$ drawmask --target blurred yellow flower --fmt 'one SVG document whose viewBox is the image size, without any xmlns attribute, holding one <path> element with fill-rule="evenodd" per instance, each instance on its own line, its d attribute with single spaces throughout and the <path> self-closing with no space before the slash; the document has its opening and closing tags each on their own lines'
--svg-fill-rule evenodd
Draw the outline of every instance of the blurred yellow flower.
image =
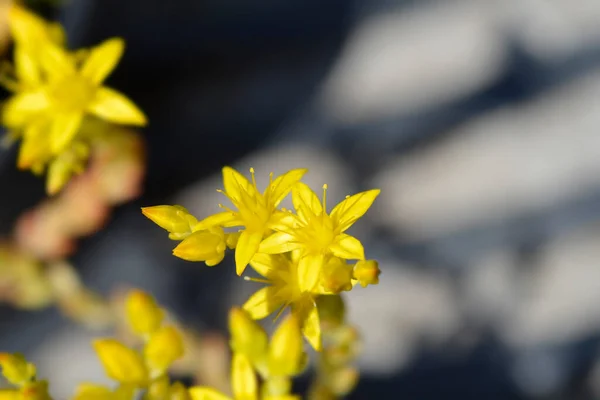
<svg viewBox="0 0 600 400">
<path fill-rule="evenodd" d="M 278 326 L 269 344 L 265 331 L 243 310 L 234 307 L 230 312 L 229 321 L 233 354 L 231 372 L 232 398 L 212 388 L 203 386 L 196 386 L 188 389 L 192 400 L 256 400 L 260 399 L 279 400 L 296 400 L 300 397 L 289 394 L 291 390 L 291 383 L 290 378 L 302 372 L 306 364 L 306 355 L 303 349 L 303 343 L 297 319 L 291 314 Z M 258 382 L 255 370 L 259 373 L 265 385 L 259 393 Z"/>
<path fill-rule="evenodd" d="M 286 218 L 285 214 L 278 211 L 277 207 L 290 191 L 293 185 L 297 183 L 307 171 L 306 169 L 297 169 L 291 170 L 273 180 L 273 174 L 270 175 L 270 183 L 262 194 L 257 188 L 254 173 L 254 169 L 250 169 L 252 177 L 252 183 L 234 169 L 230 167 L 224 167 L 222 171 L 224 191 L 220 191 L 231 201 L 237 210 L 233 210 L 223 206 L 226 211 L 210 216 L 199 222 L 196 229 L 207 229 L 214 226 L 231 227 L 242 226 L 244 227 L 237 241 L 235 253 L 236 271 L 240 276 L 256 252 L 262 240 L 273 228 L 281 223 L 281 218 Z"/>
<path fill-rule="evenodd" d="M 84 115 L 92 115 L 111 122 L 123 124 L 146 125 L 146 117 L 127 97 L 112 89 L 102 86 L 104 80 L 116 66 L 123 52 L 125 42 L 119 38 L 112 38 L 91 49 L 89 55 L 80 63 L 65 50 L 51 43 L 41 42 L 39 71 L 35 70 L 36 63 L 32 63 L 31 74 L 43 72 L 48 79 L 37 86 L 20 91 L 7 101 L 3 110 L 3 123 L 11 129 L 22 129 L 25 140 L 31 135 L 38 132 L 31 132 L 31 126 L 38 130 L 41 124 L 47 131 L 50 155 L 57 155 L 69 144 L 79 129 Z M 19 156 L 19 167 L 28 169 L 37 159 L 33 153 L 24 153 Z"/>
<path fill-rule="evenodd" d="M 278 231 L 267 238 L 261 243 L 258 251 L 262 253 L 277 254 L 297 250 L 301 251 L 298 267 L 300 287 L 304 291 L 312 291 L 317 284 L 321 270 L 330 254 L 343 259 L 364 260 L 364 249 L 360 241 L 354 237 L 344 233 L 349 228 L 361 217 L 366 213 L 381 191 L 377 189 L 363 192 L 348 197 L 339 203 L 328 215 L 326 209 L 326 185 L 324 185 L 323 202 L 319 201 L 317 195 L 305 184 L 299 182 L 292 188 L 292 200 L 296 211 L 295 215 L 289 214 L 290 218 L 285 219 L 274 229 Z"/>
<path fill-rule="evenodd" d="M 18 388 L 10 389 L 0 389 L 0 400 L 51 400 L 48 391 L 48 386 L 46 381 L 40 381 L 36 380 L 36 369 L 34 365 L 28 362 L 22 355 L 18 354 L 0 353 L 0 367 L 2 367 L 2 374 L 7 381 Z"/>
</svg>

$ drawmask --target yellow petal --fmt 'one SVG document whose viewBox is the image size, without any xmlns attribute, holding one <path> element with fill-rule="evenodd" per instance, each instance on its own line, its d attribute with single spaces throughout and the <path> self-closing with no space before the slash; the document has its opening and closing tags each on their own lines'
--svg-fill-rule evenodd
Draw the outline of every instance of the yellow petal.
<svg viewBox="0 0 600 400">
<path fill-rule="evenodd" d="M 277 177 L 269 186 L 265 191 L 265 195 L 269 200 L 270 204 L 274 207 L 277 207 L 282 200 L 286 197 L 291 190 L 294 184 L 296 184 L 304 175 L 309 170 L 305 169 L 295 169 L 289 171 L 282 175 Z"/>
<path fill-rule="evenodd" d="M 92 49 L 88 57 L 83 64 L 81 70 L 81 74 L 86 77 L 95 84 L 99 84 L 111 73 L 118 63 L 123 53 L 125 44 L 124 40 L 120 38 L 112 38 L 105 41 Z"/>
<path fill-rule="evenodd" d="M 3 124 L 9 127 L 21 127 L 26 124 L 31 122 L 39 113 L 47 109 L 50 103 L 46 93 L 43 89 L 36 89 L 38 90 L 26 91 L 18 94 L 10 98 L 5 104 L 2 111 L 2 116 Z"/>
<path fill-rule="evenodd" d="M 317 308 L 313 299 L 309 297 L 299 302 L 292 308 L 292 312 L 296 314 L 301 325 L 303 334 L 309 343 L 317 351 L 322 351 L 321 331 L 320 322 Z"/>
<path fill-rule="evenodd" d="M 144 386 L 148 380 L 148 372 L 140 354 L 117 341 L 113 339 L 100 339 L 93 342 L 94 349 L 98 355 L 107 375 L 111 378 L 119 382 Z"/>
<path fill-rule="evenodd" d="M 243 195 L 242 192 L 254 191 L 253 187 L 250 183 L 244 176 L 234 169 L 227 166 L 222 169 L 223 181 L 224 189 L 227 196 L 235 203 L 241 200 Z"/>
<path fill-rule="evenodd" d="M 205 230 L 215 226 L 230 227 L 243 225 L 243 222 L 237 218 L 236 214 L 228 211 L 216 213 L 200 221 L 193 229 L 194 231 L 201 230 Z"/>
<path fill-rule="evenodd" d="M 261 242 L 258 250 L 260 253 L 273 254 L 277 254 L 290 252 L 303 246 L 297 241 L 296 237 L 289 233 L 283 232 L 276 232 L 266 238 Z"/>
<path fill-rule="evenodd" d="M 184 353 L 184 347 L 182 338 L 177 329 L 171 326 L 166 326 L 153 333 L 144 348 L 144 357 L 149 367 L 153 370 L 161 373 L 167 370 L 173 362 L 182 357 Z"/>
<path fill-rule="evenodd" d="M 342 234 L 337 237 L 335 242 L 329 247 L 330 251 L 336 256 L 345 259 L 351 259 L 364 260 L 364 249 L 361 242 L 356 238 L 352 236 L 346 234 Z"/>
<path fill-rule="evenodd" d="M 2 373 L 6 380 L 15 385 L 21 385 L 31 380 L 36 375 L 36 369 L 34 365 L 27 362 L 23 355 L 19 354 L 0 353 L 0 365 L 2 368 Z"/>
<path fill-rule="evenodd" d="M 96 116 L 109 122 L 120 124 L 143 126 L 147 124 L 147 119 L 143 112 L 128 98 L 124 95 L 117 91 L 106 87 L 99 87 L 96 94 L 90 105 L 88 106 L 87 111 Z"/>
<path fill-rule="evenodd" d="M 306 184 L 299 182 L 292 188 L 292 201 L 295 209 L 299 217 L 306 221 L 309 214 L 319 215 L 323 212 L 323 208 L 321 202 L 315 193 Z"/>
<path fill-rule="evenodd" d="M 305 356 L 302 337 L 297 316 L 291 313 L 282 321 L 274 333 L 271 340 L 269 348 L 269 373 L 276 376 L 292 376 L 298 374 L 301 370 Z"/>
<path fill-rule="evenodd" d="M 178 235 L 175 237 L 183 239 L 192 233 L 192 229 L 197 223 L 197 219 L 192 215 L 183 206 L 177 205 L 158 205 L 160 206 L 144 207 L 142 209 L 142 214 L 162 228 L 173 234 Z"/>
<path fill-rule="evenodd" d="M 244 354 L 234 353 L 232 363 L 232 368 L 231 377 L 233 393 L 235 399 L 252 400 L 257 398 L 258 384 L 256 376 L 249 359 Z"/>
<path fill-rule="evenodd" d="M 262 253 L 257 253 L 250 262 L 251 267 L 257 272 L 265 278 L 270 279 L 277 275 L 276 271 L 279 269 L 288 268 L 289 270 L 289 262 L 284 256 L 278 255 L 273 255 Z"/>
<path fill-rule="evenodd" d="M 274 296 L 277 292 L 276 288 L 272 286 L 267 286 L 257 291 L 244 303 L 243 308 L 249 314 L 252 319 L 262 319 L 274 312 L 279 307 L 282 305 L 282 301 L 276 301 Z"/>
<path fill-rule="evenodd" d="M 250 358 L 254 362 L 264 356 L 267 349 L 268 338 L 266 333 L 259 324 L 254 321 L 246 311 L 238 308 L 232 308 L 229 313 L 229 329 L 231 336 L 231 347 L 233 352 L 243 354 Z"/>
<path fill-rule="evenodd" d="M 194 386 L 189 389 L 189 393 L 192 399 L 193 400 L 231 400 L 231 398 L 212 388 L 199 386 Z"/>
<path fill-rule="evenodd" d="M 263 236 L 263 232 L 253 232 L 246 230 L 242 231 L 238 240 L 235 252 L 236 272 L 239 277 L 244 271 L 247 265 L 257 252 Z"/>
<path fill-rule="evenodd" d="M 30 47 L 38 45 L 40 40 L 44 40 L 47 35 L 47 23 L 40 17 L 15 3 L 11 3 L 9 11 L 9 19 L 8 21 L 12 36 L 19 45 Z"/>
<path fill-rule="evenodd" d="M 0 389 L 0 400 L 23 400 L 20 391 L 16 389 Z"/>
<path fill-rule="evenodd" d="M 112 399 L 113 395 L 112 391 L 108 388 L 100 385 L 87 383 L 83 383 L 78 386 L 73 400 L 101 400 Z"/>
<path fill-rule="evenodd" d="M 66 50 L 50 42 L 42 42 L 40 50 L 40 61 L 42 69 L 44 70 L 51 80 L 55 81 L 63 79 L 76 74 L 76 70 L 74 62 Z"/>
<path fill-rule="evenodd" d="M 374 260 L 367 260 L 363 261 L 358 261 L 354 267 L 353 274 L 354 279 L 358 280 L 362 287 L 365 287 L 370 284 L 373 285 L 379 283 L 379 276 L 381 272 L 378 266 L 378 262 Z"/>
<path fill-rule="evenodd" d="M 49 138 L 47 134 L 47 125 L 36 122 L 27 126 L 23 135 L 23 140 L 20 147 L 17 164 L 18 168 L 23 169 L 28 169 L 37 163 L 44 163 L 53 155 L 50 151 Z"/>
<path fill-rule="evenodd" d="M 298 284 L 302 292 L 311 292 L 317 285 L 325 260 L 323 254 L 317 253 L 310 253 L 300 258 L 298 265 Z"/>
<path fill-rule="evenodd" d="M 342 232 L 346 230 L 360 218 L 365 214 L 380 193 L 380 189 L 375 189 L 356 194 L 347 198 L 336 206 L 332 211 L 330 215 L 338 229 Z"/>
<path fill-rule="evenodd" d="M 192 234 L 185 239 L 173 250 L 173 254 L 177 257 L 190 261 L 202 261 L 218 259 L 222 259 L 226 246 L 224 234 L 222 236 L 211 231 L 199 231 Z"/>
<path fill-rule="evenodd" d="M 50 139 L 51 149 L 54 154 L 58 153 L 64 149 L 70 143 L 77 133 L 81 125 L 83 114 L 78 112 L 73 112 L 71 113 L 59 113 L 54 116 L 52 123 L 50 134 Z"/>
<path fill-rule="evenodd" d="M 149 334 L 159 329 L 164 317 L 164 312 L 156 303 L 153 297 L 146 293 L 140 290 L 131 290 L 128 294 L 125 303 L 126 314 L 129 325 L 136 334 L 143 335 Z"/>
<path fill-rule="evenodd" d="M 39 85 L 41 81 L 41 72 L 37 61 L 31 51 L 26 51 L 24 47 L 17 46 L 14 51 L 15 74 L 21 83 L 25 88 Z"/>
</svg>

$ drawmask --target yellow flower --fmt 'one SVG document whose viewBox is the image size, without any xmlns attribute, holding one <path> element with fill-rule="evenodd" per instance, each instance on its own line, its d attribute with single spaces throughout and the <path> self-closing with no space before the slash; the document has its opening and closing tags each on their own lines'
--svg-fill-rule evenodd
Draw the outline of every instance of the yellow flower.
<svg viewBox="0 0 600 400">
<path fill-rule="evenodd" d="M 178 205 L 158 205 L 160 206 L 142 207 L 142 214 L 161 227 L 169 232 L 169 238 L 173 240 L 180 240 L 184 239 L 193 233 L 192 229 L 198 222 L 196 218 L 190 214 L 188 210 L 182 206 Z"/>
<path fill-rule="evenodd" d="M 141 354 L 117 341 L 113 339 L 99 339 L 94 341 L 93 346 L 101 361 L 107 375 L 112 379 L 121 383 L 128 384 L 140 387 L 147 385 L 149 378 L 149 373 Z"/>
<path fill-rule="evenodd" d="M 318 313 L 315 301 L 315 293 L 303 291 L 300 286 L 298 277 L 298 263 L 282 255 L 270 255 L 262 253 L 257 253 L 250 263 L 251 267 L 266 279 L 245 278 L 249 280 L 267 283 L 267 286 L 259 290 L 250 297 L 243 306 L 253 319 L 260 319 L 264 318 L 278 309 L 289 306 L 293 315 L 298 319 L 304 335 L 308 341 L 318 352 L 321 348 L 321 332 Z"/>
<path fill-rule="evenodd" d="M 133 400 L 136 389 L 135 386 L 127 385 L 121 385 L 113 390 L 101 385 L 86 383 L 78 385 L 78 386 L 73 400 Z"/>
<path fill-rule="evenodd" d="M 359 282 L 362 287 L 369 285 L 379 284 L 379 276 L 381 272 L 378 266 L 377 261 L 373 260 L 361 260 L 356 263 L 353 269 L 353 279 Z"/>
<path fill-rule="evenodd" d="M 271 174 L 269 184 L 263 193 L 258 190 L 254 174 L 254 169 L 250 169 L 252 180 L 252 184 L 242 175 L 231 167 L 224 167 L 222 171 L 224 191 L 220 191 L 232 202 L 236 210 L 229 209 L 222 206 L 226 211 L 210 216 L 198 223 L 197 229 L 207 229 L 213 226 L 232 227 L 241 226 L 245 227 L 238 238 L 235 252 L 236 272 L 240 276 L 256 252 L 263 238 L 276 226 L 277 226 L 286 215 L 278 211 L 277 207 L 290 191 L 293 185 L 297 183 L 307 171 L 306 169 L 297 169 L 291 170 L 273 180 L 273 175 Z"/>
<path fill-rule="evenodd" d="M 40 124 L 47 132 L 50 155 L 57 155 L 70 143 L 77 132 L 85 115 L 92 115 L 111 122 L 123 124 L 146 125 L 146 117 L 126 96 L 101 84 L 116 66 L 123 52 L 125 42 L 119 38 L 112 38 L 91 49 L 89 55 L 81 62 L 61 48 L 50 42 L 40 42 L 39 66 L 32 61 L 28 79 L 33 80 L 33 76 L 42 72 L 47 79 L 38 85 L 18 92 L 6 102 L 3 112 L 3 123 L 11 129 L 23 129 L 25 138 L 36 133 L 35 129 L 40 129 Z M 37 160 L 33 154 L 20 154 L 20 167 L 29 169 Z"/>
<path fill-rule="evenodd" d="M 141 335 L 148 335 L 158 330 L 159 329 L 164 317 L 164 312 L 156 303 L 152 296 L 140 290 L 131 290 L 127 296 L 125 302 L 126 313 L 129 324 L 134 333 Z"/>
<path fill-rule="evenodd" d="M 212 227 L 207 230 L 196 231 L 186 238 L 173 250 L 173 254 L 178 257 L 190 261 L 204 261 L 207 266 L 215 266 L 223 260 L 227 246 L 226 235 L 221 227 Z"/>
<path fill-rule="evenodd" d="M 38 381 L 35 376 L 36 372 L 35 366 L 27 361 L 22 355 L 16 354 L 0 353 L 0 365 L 2 368 L 2 374 L 8 382 L 18 387 L 14 389 L 0 389 L 0 400 L 51 400 L 48 391 L 48 385 L 46 381 Z"/>
<path fill-rule="evenodd" d="M 301 251 L 300 261 L 298 266 L 300 287 L 306 291 L 311 291 L 317 285 L 321 270 L 329 255 L 333 255 L 342 259 L 349 259 L 364 260 L 364 249 L 360 241 L 354 237 L 345 233 L 358 219 L 364 215 L 380 192 L 378 189 L 362 192 L 348 197 L 333 208 L 329 215 L 326 210 L 326 186 L 325 184 L 322 204 L 314 192 L 305 184 L 298 182 L 292 190 L 292 199 L 297 215 L 291 215 L 276 227 L 277 232 L 266 238 L 261 244 L 258 251 L 262 253 L 277 254 L 297 250 Z"/>
<path fill-rule="evenodd" d="M 97 394 L 107 390 L 111 393 L 111 398 L 120 399 L 128 393 L 123 394 L 123 390 L 131 388 L 145 388 L 152 387 L 166 379 L 167 370 L 173 362 L 182 357 L 184 353 L 183 337 L 174 326 L 161 326 L 164 319 L 164 312 L 150 295 L 138 290 L 132 290 L 127 296 L 125 304 L 127 321 L 136 334 L 144 339 L 145 343 L 142 353 L 132 349 L 113 339 L 101 339 L 94 341 L 93 346 L 104 367 L 106 374 L 120 384 L 121 391 L 111 391 L 105 388 L 93 386 L 81 388 L 81 400 L 94 399 Z"/>
<path fill-rule="evenodd" d="M 189 392 L 192 400 L 255 400 L 259 399 L 258 390 L 258 382 L 255 371 L 259 372 L 264 382 L 260 398 L 272 400 L 298 400 L 299 397 L 289 394 L 291 387 L 290 377 L 297 375 L 303 370 L 306 364 L 306 355 L 303 349 L 303 343 L 297 319 L 293 315 L 289 315 L 278 327 L 269 343 L 265 332 L 244 310 L 233 308 L 230 312 L 229 322 L 231 335 L 231 345 L 233 352 L 231 379 L 233 398 L 209 387 L 199 386 L 190 388 Z"/>
</svg>

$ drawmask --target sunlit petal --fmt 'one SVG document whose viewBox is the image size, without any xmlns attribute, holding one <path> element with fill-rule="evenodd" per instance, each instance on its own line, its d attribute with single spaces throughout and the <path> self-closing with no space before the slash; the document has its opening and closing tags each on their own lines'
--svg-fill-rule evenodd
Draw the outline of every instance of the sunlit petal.
<svg viewBox="0 0 600 400">
<path fill-rule="evenodd" d="M 299 243 L 298 243 L 295 237 L 288 233 L 280 232 L 276 232 L 265 239 L 260 243 L 259 252 L 263 253 L 272 254 L 278 254 L 288 252 L 303 246 Z"/>
<path fill-rule="evenodd" d="M 54 116 L 50 133 L 51 147 L 52 152 L 57 153 L 64 149 L 71 141 L 77 133 L 80 127 L 83 117 L 82 113 L 76 112 L 71 113 L 59 113 Z"/>
<path fill-rule="evenodd" d="M 336 240 L 329 248 L 332 253 L 336 256 L 345 259 L 351 259 L 364 260 L 364 248 L 361 242 L 356 238 L 352 236 L 345 234 L 340 234 Z"/>
<path fill-rule="evenodd" d="M 122 124 L 126 124 L 142 126 L 147 124 L 147 119 L 143 112 L 130 100 L 124 95 L 115 90 L 105 87 L 99 87 L 93 100 L 87 109 L 87 111 L 107 121 Z"/>
<path fill-rule="evenodd" d="M 379 194 L 381 190 L 375 189 L 356 194 L 347 198 L 336 206 L 332 211 L 330 215 L 340 232 L 347 230 L 350 226 L 365 214 Z"/>
<path fill-rule="evenodd" d="M 274 311 L 283 304 L 275 300 L 276 288 L 272 286 L 267 286 L 254 293 L 243 305 L 243 309 L 247 311 L 253 319 L 262 319 L 274 312 Z"/>
<path fill-rule="evenodd" d="M 257 398 L 258 384 L 256 375 L 248 358 L 244 355 L 237 353 L 235 353 L 232 360 L 231 383 L 235 400 L 236 399 L 253 400 Z"/>
<path fill-rule="evenodd" d="M 302 292 L 311 292 L 316 286 L 318 282 L 321 270 L 324 264 L 324 258 L 323 254 L 317 253 L 310 253 L 300 258 L 298 265 L 298 284 Z"/>
<path fill-rule="evenodd" d="M 265 192 L 266 195 L 268 193 L 269 202 L 275 207 L 278 206 L 281 201 L 285 198 L 292 188 L 293 185 L 299 181 L 308 170 L 306 169 L 295 169 L 289 171 L 282 175 L 277 177 L 269 186 Z"/>
<path fill-rule="evenodd" d="M 124 40 L 120 38 L 112 38 L 105 41 L 99 45 L 93 48 L 84 63 L 81 70 L 81 74 L 86 77 L 95 84 L 99 84 L 111 73 L 118 63 L 123 53 L 125 45 Z"/>
<path fill-rule="evenodd" d="M 241 275 L 250 261 L 257 252 L 263 236 L 263 232 L 252 232 L 245 229 L 241 234 L 238 240 L 235 253 L 236 271 L 238 275 Z"/>
</svg>

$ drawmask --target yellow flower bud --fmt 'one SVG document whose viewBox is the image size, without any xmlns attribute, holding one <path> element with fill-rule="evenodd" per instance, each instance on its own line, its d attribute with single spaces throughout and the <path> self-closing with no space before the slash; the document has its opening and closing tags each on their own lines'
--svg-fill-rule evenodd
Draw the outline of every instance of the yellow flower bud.
<svg viewBox="0 0 600 400">
<path fill-rule="evenodd" d="M 251 361 L 255 362 L 264 356 L 267 346 L 268 340 L 267 335 L 260 325 L 250 318 L 247 312 L 238 308 L 231 308 L 229 315 L 229 328 L 231 335 L 231 347 L 234 353 L 238 353 L 246 355 Z"/>
<path fill-rule="evenodd" d="M 48 391 L 48 385 L 46 381 L 37 381 L 28 384 L 21 389 L 22 400 L 51 400 Z"/>
<path fill-rule="evenodd" d="M 143 335 L 152 333 L 158 329 L 163 321 L 164 313 L 158 306 L 153 298 L 145 292 L 138 290 L 131 290 L 126 299 L 125 304 L 127 319 L 132 330 L 137 334 Z"/>
<path fill-rule="evenodd" d="M 223 259 L 226 248 L 225 236 L 222 228 L 216 227 L 209 230 L 196 232 L 192 234 L 185 239 L 173 250 L 173 254 L 177 257 L 190 261 L 205 261 L 207 266 L 213 266 L 218 264 Z"/>
<path fill-rule="evenodd" d="M 332 257 L 326 265 L 322 268 L 321 275 L 321 284 L 327 293 L 338 293 L 342 291 L 348 291 L 352 289 L 352 266 L 347 264 L 345 261 L 337 257 Z"/>
<path fill-rule="evenodd" d="M 226 236 L 226 244 L 229 249 L 232 250 L 236 248 L 238 240 L 239 240 L 241 233 L 242 232 L 234 232 L 232 233 L 228 233 L 224 236 Z"/>
<path fill-rule="evenodd" d="M 271 339 L 269 350 L 269 368 L 270 374 L 277 376 L 292 376 L 298 374 L 304 365 L 305 355 L 303 344 L 302 335 L 298 320 L 294 314 L 290 314 L 279 326 L 274 333 Z"/>
<path fill-rule="evenodd" d="M 378 262 L 374 260 L 365 260 L 363 261 L 358 261 L 354 267 L 353 276 L 359 282 L 362 287 L 365 287 L 370 284 L 379 284 L 379 276 L 381 272 L 378 266 Z"/>
<path fill-rule="evenodd" d="M 2 373 L 9 382 L 15 385 L 21 386 L 30 381 L 35 377 L 36 369 L 34 365 L 30 363 L 20 354 L 16 354 L 0 353 L 0 365 L 2 368 Z"/>
<path fill-rule="evenodd" d="M 187 388 L 181 383 L 179 382 L 175 382 L 170 389 L 169 394 L 168 400 L 192 400 Z"/>
<path fill-rule="evenodd" d="M 160 206 L 144 207 L 142 208 L 142 212 L 145 216 L 170 233 L 169 237 L 174 240 L 181 240 L 192 234 L 192 229 L 198 222 L 196 218 L 192 215 L 183 207 L 179 205 L 158 205 Z"/>
<path fill-rule="evenodd" d="M 231 400 L 231 398 L 216 390 L 212 388 L 203 386 L 194 386 L 189 389 L 189 394 L 192 400 Z"/>
<path fill-rule="evenodd" d="M 148 380 L 148 372 L 146 367 L 140 354 L 117 341 L 113 339 L 101 339 L 93 342 L 94 348 L 98 355 L 107 375 L 111 378 L 121 383 L 126 383 L 144 387 Z"/>
<path fill-rule="evenodd" d="M 358 382 L 359 376 L 358 370 L 352 367 L 348 367 L 339 370 L 330 376 L 330 378 L 327 383 L 328 385 L 337 396 L 344 396 L 354 389 L 354 388 Z"/>
<path fill-rule="evenodd" d="M 172 363 L 184 355 L 184 347 L 182 337 L 175 327 L 170 326 L 166 326 L 155 332 L 151 336 L 144 349 L 144 357 L 149 367 L 154 371 L 160 374 L 167 370 Z"/>
</svg>

